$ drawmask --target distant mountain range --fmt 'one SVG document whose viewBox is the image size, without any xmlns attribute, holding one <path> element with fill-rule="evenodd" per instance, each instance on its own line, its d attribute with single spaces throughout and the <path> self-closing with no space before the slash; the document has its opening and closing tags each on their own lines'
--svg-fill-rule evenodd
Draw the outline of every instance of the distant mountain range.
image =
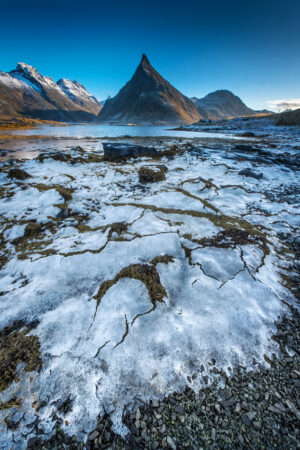
<svg viewBox="0 0 300 450">
<path fill-rule="evenodd" d="M 146 55 L 143 55 L 140 63 L 131 79 L 119 92 L 116 96 L 106 101 L 97 118 L 97 122 L 122 123 L 134 123 L 159 124 L 182 123 L 193 123 L 200 119 L 200 115 L 194 103 L 187 97 L 182 94 L 160 75 L 151 65 Z"/>
<path fill-rule="evenodd" d="M 24 63 L 18 63 L 16 69 L 8 73 L 0 71 L 0 117 L 22 117 L 39 119 L 71 122 L 94 121 L 115 124 L 169 124 L 192 123 L 205 119 L 215 120 L 232 117 L 253 116 L 259 113 L 266 114 L 271 112 L 266 110 L 262 111 L 256 111 L 246 106 L 241 99 L 228 90 L 217 90 L 200 99 L 196 97 L 187 98 L 160 75 L 151 65 L 147 57 L 143 54 L 142 59 L 130 81 L 122 88 L 116 96 L 105 101 L 99 101 L 78 82 L 63 78 L 56 83 L 52 78 L 41 75 L 34 67 Z"/>
<path fill-rule="evenodd" d="M 42 75 L 33 67 L 24 63 L 18 63 L 16 69 L 8 73 L 0 71 L 0 116 L 16 117 L 20 116 L 34 118 L 61 121 L 90 121 L 95 119 L 102 106 L 98 100 L 83 87 L 80 83 L 66 79 L 61 79 L 56 83 L 52 78 Z"/>
</svg>

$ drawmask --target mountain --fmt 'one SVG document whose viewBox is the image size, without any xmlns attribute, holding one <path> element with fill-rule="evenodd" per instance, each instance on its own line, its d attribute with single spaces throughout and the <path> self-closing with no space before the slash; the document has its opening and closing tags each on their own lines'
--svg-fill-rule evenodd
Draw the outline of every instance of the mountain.
<svg viewBox="0 0 300 450">
<path fill-rule="evenodd" d="M 96 115 L 98 114 L 101 108 L 101 104 L 92 94 L 87 91 L 83 85 L 76 81 L 77 80 L 72 81 L 68 79 L 60 79 L 57 84 L 64 92 L 68 96 L 70 100 L 83 109 Z"/>
<path fill-rule="evenodd" d="M 62 121 L 87 121 L 94 120 L 101 108 L 101 104 L 79 83 L 64 79 L 59 81 L 59 84 L 49 77 L 41 75 L 34 67 L 24 63 L 18 63 L 16 69 L 8 73 L 0 72 L 0 115 L 14 117 L 26 117 Z"/>
<path fill-rule="evenodd" d="M 274 114 L 275 123 L 278 125 L 291 126 L 300 126 L 300 109 L 295 109 L 297 110 L 292 110 L 286 111 L 276 114 Z"/>
<path fill-rule="evenodd" d="M 140 63 L 131 79 L 119 92 L 116 96 L 106 101 L 97 118 L 97 122 L 122 123 L 157 124 L 193 123 L 201 118 L 200 114 L 192 101 L 177 90 L 167 81 L 153 68 L 144 54 Z"/>
<path fill-rule="evenodd" d="M 206 119 L 221 119 L 231 117 L 253 116 L 257 112 L 247 107 L 238 96 L 227 90 L 218 90 L 211 93 L 200 99 L 193 98 L 194 103 L 198 110 L 201 116 Z"/>
</svg>

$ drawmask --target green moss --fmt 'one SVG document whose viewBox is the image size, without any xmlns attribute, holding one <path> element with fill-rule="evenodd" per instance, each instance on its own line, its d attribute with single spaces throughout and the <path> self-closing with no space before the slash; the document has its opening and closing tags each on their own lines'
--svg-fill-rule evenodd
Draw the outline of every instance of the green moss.
<svg viewBox="0 0 300 450">
<path fill-rule="evenodd" d="M 26 326 L 20 320 L 12 325 L 4 328 L 0 333 L 0 392 L 7 388 L 13 381 L 17 381 L 16 376 L 16 368 L 19 363 L 25 363 L 25 371 L 28 372 L 39 370 L 41 368 L 42 362 L 40 355 L 40 345 L 38 337 L 33 335 L 27 336 L 28 332 L 37 324 Z"/>
<path fill-rule="evenodd" d="M 133 264 L 123 269 L 118 273 L 114 279 L 103 282 L 100 287 L 96 296 L 94 297 L 97 301 L 97 308 L 100 303 L 102 298 L 111 287 L 118 282 L 121 278 L 130 278 L 139 280 L 143 282 L 147 288 L 152 304 L 155 309 L 157 302 L 163 302 L 163 298 L 167 295 L 165 290 L 160 281 L 159 275 L 156 269 L 153 265 L 143 264 Z"/>
<path fill-rule="evenodd" d="M 14 178 L 18 180 L 24 180 L 31 177 L 32 176 L 25 171 L 21 169 L 15 168 L 17 169 L 10 169 L 8 173 L 8 177 L 12 179 Z"/>
<path fill-rule="evenodd" d="M 155 257 L 150 261 L 150 265 L 151 264 L 155 266 L 160 263 L 165 264 L 169 264 L 169 263 L 174 261 L 174 258 L 172 256 L 168 255 L 160 255 Z"/>
<path fill-rule="evenodd" d="M 38 184 L 34 184 L 31 186 L 37 189 L 41 192 L 47 191 L 51 189 L 55 189 L 64 199 L 66 201 L 68 201 L 72 199 L 72 194 L 74 191 L 74 189 L 68 188 L 58 185 L 46 185 L 42 183 L 36 183 Z"/>
<path fill-rule="evenodd" d="M 0 411 L 2 410 L 11 408 L 16 407 L 20 407 L 22 406 L 22 402 L 21 398 L 16 399 L 15 397 L 6 402 L 1 402 L 0 405 Z"/>
<path fill-rule="evenodd" d="M 162 166 L 157 166 L 153 167 L 149 166 L 141 166 L 138 172 L 139 179 L 140 183 L 144 184 L 149 183 L 157 182 L 165 180 L 165 171 Z"/>
<path fill-rule="evenodd" d="M 24 236 L 28 238 L 32 238 L 34 237 L 42 231 L 43 227 L 43 225 L 35 222 L 30 222 L 25 226 Z"/>
</svg>

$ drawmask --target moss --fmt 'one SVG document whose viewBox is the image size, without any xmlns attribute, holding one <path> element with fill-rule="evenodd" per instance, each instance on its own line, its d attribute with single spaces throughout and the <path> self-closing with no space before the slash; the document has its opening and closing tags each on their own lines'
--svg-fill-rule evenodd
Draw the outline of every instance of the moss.
<svg viewBox="0 0 300 450">
<path fill-rule="evenodd" d="M 28 238 L 31 238 L 35 236 L 41 232 L 43 228 L 43 225 L 35 222 L 30 222 L 25 226 L 24 236 Z"/>
<path fill-rule="evenodd" d="M 55 185 L 55 188 L 58 193 L 63 197 L 65 201 L 70 201 L 72 198 L 72 194 L 74 191 L 74 189 L 67 188 L 57 185 Z"/>
<path fill-rule="evenodd" d="M 151 264 L 155 266 L 160 263 L 165 264 L 169 264 L 169 263 L 174 261 L 174 258 L 172 256 L 168 255 L 160 255 L 155 257 L 150 261 L 150 265 Z"/>
<path fill-rule="evenodd" d="M 184 235 L 185 238 L 192 240 L 205 247 L 230 248 L 238 246 L 236 245 L 241 245 L 258 244 L 263 245 L 263 240 L 260 236 L 256 236 L 250 233 L 246 230 L 238 228 L 230 228 L 220 232 L 216 235 L 210 238 L 203 238 L 199 240 L 192 239 L 190 235 Z"/>
<path fill-rule="evenodd" d="M 81 223 L 79 223 L 76 227 L 80 233 L 89 232 L 89 231 L 93 231 L 92 228 L 85 224 Z"/>
<path fill-rule="evenodd" d="M 113 233 L 117 233 L 119 237 L 122 233 L 127 231 L 128 225 L 126 222 L 117 222 L 110 225 L 110 229 L 108 235 L 108 239 L 110 239 Z"/>
<path fill-rule="evenodd" d="M 102 298 L 111 287 L 118 282 L 121 278 L 130 278 L 139 280 L 143 282 L 146 286 L 148 290 L 149 296 L 154 308 L 156 308 L 157 302 L 163 302 L 163 298 L 167 295 L 165 290 L 160 281 L 159 275 L 156 269 L 153 265 L 143 264 L 133 264 L 123 269 L 118 273 L 114 279 L 103 282 L 100 287 L 96 296 L 94 297 L 97 301 L 97 308 L 100 303 Z"/>
<path fill-rule="evenodd" d="M 23 180 L 27 179 L 31 177 L 32 176 L 25 171 L 20 169 L 15 168 L 17 169 L 10 169 L 8 173 L 8 177 L 12 179 L 14 178 L 19 180 Z"/>
<path fill-rule="evenodd" d="M 40 355 L 40 345 L 38 337 L 33 335 L 27 336 L 28 332 L 32 330 L 37 324 L 35 323 L 25 326 L 23 322 L 19 321 L 12 325 L 4 328 L 0 333 L 0 391 L 2 391 L 8 387 L 13 381 L 17 381 L 16 376 L 16 369 L 19 363 L 25 363 L 24 371 L 29 372 L 38 370 L 41 368 L 42 362 Z"/>
<path fill-rule="evenodd" d="M 21 398 L 16 399 L 15 397 L 6 402 L 1 402 L 0 405 L 0 411 L 2 410 L 11 408 L 16 407 L 20 407 L 22 406 L 22 402 Z"/>
<path fill-rule="evenodd" d="M 74 191 L 74 189 L 70 188 L 66 188 L 62 186 L 58 185 L 46 185 L 42 183 L 36 183 L 38 184 L 34 184 L 31 186 L 37 189 L 41 192 L 47 191 L 51 189 L 55 189 L 64 199 L 66 201 L 68 201 L 72 199 L 72 194 Z"/>
<path fill-rule="evenodd" d="M 157 182 L 165 180 L 165 170 L 161 167 L 163 166 L 158 166 L 152 167 L 154 166 L 141 166 L 138 172 L 139 179 L 140 183 L 144 183 L 142 184 Z"/>
<path fill-rule="evenodd" d="M 251 234 L 258 235 L 256 236 L 264 237 L 264 233 L 257 227 L 246 221 L 246 220 L 235 217 L 231 217 L 224 214 L 214 214 L 210 212 L 180 209 L 172 208 L 158 207 L 154 205 L 139 203 L 130 202 L 122 203 L 113 202 L 110 205 L 115 207 L 120 206 L 132 206 L 137 208 L 141 208 L 150 210 L 154 212 L 161 212 L 166 214 L 187 215 L 192 217 L 201 218 L 205 218 L 209 220 L 217 227 L 225 229 L 237 228 L 238 227 L 242 229 L 247 230 Z"/>
</svg>

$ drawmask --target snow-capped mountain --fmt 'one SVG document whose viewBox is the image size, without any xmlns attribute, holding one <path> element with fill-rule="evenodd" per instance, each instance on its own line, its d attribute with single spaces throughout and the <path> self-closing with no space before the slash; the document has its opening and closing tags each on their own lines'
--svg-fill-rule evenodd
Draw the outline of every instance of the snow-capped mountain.
<svg viewBox="0 0 300 450">
<path fill-rule="evenodd" d="M 75 80 L 73 81 L 63 78 L 65 79 L 60 79 L 56 84 L 61 88 L 71 101 L 89 111 L 94 114 L 99 114 L 101 107 L 101 103 L 90 93 L 86 90 L 84 86 Z"/>
<path fill-rule="evenodd" d="M 63 79 L 57 83 L 51 78 L 40 74 L 34 67 L 24 63 L 18 63 L 16 69 L 8 73 L 0 72 L 0 115 L 33 117 L 36 118 L 63 121 L 87 121 L 94 120 L 101 108 L 101 104 L 81 85 L 77 82 Z"/>
</svg>

